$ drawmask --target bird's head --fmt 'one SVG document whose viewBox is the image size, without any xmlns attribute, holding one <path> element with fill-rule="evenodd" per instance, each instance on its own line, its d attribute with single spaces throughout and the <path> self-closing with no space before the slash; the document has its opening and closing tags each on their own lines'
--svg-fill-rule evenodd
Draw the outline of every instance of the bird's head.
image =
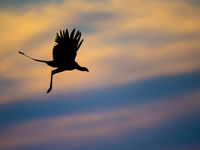
<svg viewBox="0 0 200 150">
<path fill-rule="evenodd" d="M 89 71 L 86 67 L 82 67 L 81 71 L 85 71 L 89 72 Z"/>
</svg>

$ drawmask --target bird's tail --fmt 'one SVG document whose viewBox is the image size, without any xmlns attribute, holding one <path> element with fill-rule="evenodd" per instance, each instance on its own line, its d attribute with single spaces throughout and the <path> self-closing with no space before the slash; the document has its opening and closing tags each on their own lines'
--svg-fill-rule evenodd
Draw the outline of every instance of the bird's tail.
<svg viewBox="0 0 200 150">
<path fill-rule="evenodd" d="M 29 58 L 35 61 L 47 63 L 47 61 L 35 59 L 31 57 L 20 51 L 19 50 L 19 54 L 21 54 L 27 57 L 28 58 Z"/>
</svg>

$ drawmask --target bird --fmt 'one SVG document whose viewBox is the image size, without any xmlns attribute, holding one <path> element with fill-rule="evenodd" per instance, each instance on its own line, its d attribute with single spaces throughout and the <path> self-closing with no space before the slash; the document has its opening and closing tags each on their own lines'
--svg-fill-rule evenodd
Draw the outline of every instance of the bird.
<svg viewBox="0 0 200 150">
<path fill-rule="evenodd" d="M 70 34 L 68 30 L 68 29 L 60 31 L 60 35 L 59 33 L 56 33 L 55 43 L 56 43 L 53 48 L 52 54 L 53 56 L 53 60 L 49 61 L 41 60 L 33 58 L 20 51 L 19 50 L 19 54 L 26 56 L 26 57 L 38 62 L 42 62 L 47 64 L 47 65 L 57 69 L 52 70 L 51 72 L 50 81 L 50 85 L 47 91 L 47 95 L 52 89 L 52 87 L 53 75 L 67 70 L 70 71 L 76 69 L 82 71 L 84 71 L 89 72 L 88 68 L 80 66 L 75 60 L 76 56 L 77 56 L 77 52 L 82 44 L 83 42 L 83 38 L 81 41 L 81 32 L 79 31 L 76 32 L 76 31 L 75 27 L 71 32 Z"/>
</svg>

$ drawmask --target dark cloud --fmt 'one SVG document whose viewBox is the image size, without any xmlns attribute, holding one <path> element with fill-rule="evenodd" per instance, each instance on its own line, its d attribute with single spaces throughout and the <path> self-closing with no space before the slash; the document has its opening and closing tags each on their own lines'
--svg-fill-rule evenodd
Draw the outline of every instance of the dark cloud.
<svg viewBox="0 0 200 150">
<path fill-rule="evenodd" d="M 98 10 L 99 11 L 93 11 L 95 12 L 91 11 L 87 12 L 89 13 L 83 12 L 85 13 L 80 14 L 80 22 L 84 22 L 83 21 L 88 23 L 91 24 L 89 23 L 99 22 L 99 23 L 103 21 L 114 19 L 115 19 L 116 15 L 115 13 L 106 11 L 102 11 Z"/>
<path fill-rule="evenodd" d="M 141 81 L 131 83 L 109 88 L 92 90 L 85 92 L 81 92 L 78 94 L 71 94 L 53 97 L 51 99 L 49 96 L 48 100 L 34 99 L 25 99 L 24 101 L 16 102 L 11 103 L 0 106 L 0 115 L 2 115 L 0 118 L 0 131 L 1 131 L 16 123 L 35 119 L 48 117 L 57 116 L 68 114 L 68 115 L 83 112 L 113 108 L 114 107 L 121 107 L 124 105 L 144 103 L 150 102 L 161 101 L 166 99 L 195 91 L 200 89 L 200 82 L 199 78 L 200 74 L 200 71 L 176 75 L 162 76 Z M 5 84 L 8 84 L 7 81 L 0 81 Z"/>
<path fill-rule="evenodd" d="M 180 1 L 184 1 L 184 2 L 196 5 L 200 5 L 200 1 L 198 0 L 178 0 Z M 172 0 L 172 1 L 173 1 L 174 0 Z"/>
<path fill-rule="evenodd" d="M 159 32 L 144 30 L 142 31 L 137 31 L 125 33 L 120 33 L 120 35 L 116 35 L 115 37 L 105 39 L 105 42 L 109 43 L 122 44 L 132 43 L 133 44 L 138 42 L 154 46 L 157 45 L 165 45 L 176 42 L 192 41 L 195 40 L 200 39 L 200 33 L 196 32 L 190 33 L 182 33 L 177 34 L 175 33 L 166 33 L 162 31 Z"/>
<path fill-rule="evenodd" d="M 6 88 L 13 86 L 15 86 L 15 81 L 14 80 L 2 78 L 1 80 L 0 78 L 0 96 L 2 93 L 3 92 L 7 91 L 6 90 Z M 8 92 L 8 94 L 9 94 L 9 93 Z"/>
<path fill-rule="evenodd" d="M 1 0 L 0 3 L 0 7 L 16 7 L 26 5 L 40 3 L 59 2 L 64 1 L 62 0 Z"/>
<path fill-rule="evenodd" d="M 96 11 L 83 12 L 79 12 L 77 21 L 72 25 L 75 27 L 79 27 L 77 28 L 86 33 L 101 32 L 100 30 L 104 30 L 103 29 L 102 27 L 97 25 L 98 24 L 102 24 L 103 26 L 104 22 L 111 21 L 115 19 L 116 19 L 117 15 L 116 13 L 115 15 L 115 13 L 103 10 L 102 11 L 100 10 L 94 10 Z"/>
<path fill-rule="evenodd" d="M 158 127 L 153 128 L 151 127 L 147 129 L 143 130 L 131 130 L 122 134 L 116 134 L 115 137 L 105 137 L 100 139 L 96 138 L 82 139 L 80 143 L 72 145 L 73 140 L 68 139 L 56 141 L 49 142 L 48 144 L 44 143 L 45 144 L 38 144 L 31 146 L 20 147 L 20 150 L 36 150 L 34 149 L 41 150 L 45 149 L 52 150 L 58 149 L 61 150 L 65 150 L 67 146 L 67 148 L 71 150 L 80 150 L 84 147 L 85 150 L 100 150 L 104 149 L 115 150 L 120 150 L 124 149 L 129 150 L 146 150 L 144 149 L 153 150 L 183 150 L 187 149 L 188 150 L 192 149 L 196 150 L 200 147 L 199 142 L 200 142 L 199 129 L 200 123 L 200 119 L 199 115 L 195 115 L 190 118 L 186 117 L 180 118 L 167 124 L 163 124 Z M 83 143 L 91 143 L 89 144 L 81 144 Z"/>
</svg>

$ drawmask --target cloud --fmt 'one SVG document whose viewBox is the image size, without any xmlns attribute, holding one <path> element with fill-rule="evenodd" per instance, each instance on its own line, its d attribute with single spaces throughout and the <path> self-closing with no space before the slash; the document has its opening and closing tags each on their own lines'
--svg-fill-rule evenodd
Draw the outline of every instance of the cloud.
<svg viewBox="0 0 200 150">
<path fill-rule="evenodd" d="M 50 68 L 45 68 L 44 65 L 30 61 L 17 54 L 18 50 L 22 50 L 31 56 L 43 59 L 52 59 L 51 50 L 54 44 L 54 39 L 56 32 L 60 29 L 77 27 L 83 34 L 84 42 L 78 54 L 77 60 L 80 64 L 89 68 L 90 73 L 86 74 L 79 72 L 67 72 L 55 76 L 54 85 L 56 93 L 63 92 L 71 92 L 94 88 L 110 86 L 143 79 L 154 76 L 192 71 L 200 68 L 199 55 L 200 44 L 199 43 L 200 23 L 198 16 L 200 10 L 199 5 L 195 5 L 184 1 L 176 1 L 172 2 L 160 0 L 156 1 L 129 0 L 125 3 L 119 0 L 97 1 L 63 1 L 59 3 L 53 2 L 45 3 L 45 5 L 38 4 L 21 6 L 21 10 L 15 9 L 2 9 L 0 12 L 1 25 L 0 46 L 1 47 L 0 56 L 1 61 L 0 68 L 0 76 L 2 80 L 8 80 L 16 82 L 14 87 L 12 84 L 2 85 L 6 92 L 0 91 L 1 97 L 0 103 L 2 104 L 26 97 L 30 97 L 34 95 L 43 96 L 49 84 Z"/>
<path fill-rule="evenodd" d="M 0 141 L 0 148 L 14 148 L 31 145 L 38 144 L 46 143 L 65 139 L 72 140 L 97 138 L 108 137 L 113 137 L 122 133 L 130 131 L 141 131 L 145 129 L 149 129 L 154 128 L 160 125 L 171 121 L 178 118 L 200 112 L 199 111 L 199 105 L 200 103 L 199 98 L 200 96 L 198 90 L 196 93 L 192 93 L 187 95 L 178 97 L 174 100 L 156 103 L 152 103 L 132 106 L 128 106 L 118 109 L 105 110 L 97 112 L 69 115 L 35 120 L 15 125 L 6 130 L 1 134 Z"/>
</svg>

